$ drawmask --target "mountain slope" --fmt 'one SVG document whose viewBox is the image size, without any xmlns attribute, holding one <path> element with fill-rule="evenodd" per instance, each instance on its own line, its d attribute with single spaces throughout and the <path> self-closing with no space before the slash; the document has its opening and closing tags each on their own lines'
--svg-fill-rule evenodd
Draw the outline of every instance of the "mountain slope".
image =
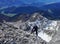
<svg viewBox="0 0 60 44">
<path fill-rule="evenodd" d="M 3 20 L 9 21 L 10 17 L 6 16 L 2 14 L 0 14 L 0 22 L 3 22 Z"/>
</svg>

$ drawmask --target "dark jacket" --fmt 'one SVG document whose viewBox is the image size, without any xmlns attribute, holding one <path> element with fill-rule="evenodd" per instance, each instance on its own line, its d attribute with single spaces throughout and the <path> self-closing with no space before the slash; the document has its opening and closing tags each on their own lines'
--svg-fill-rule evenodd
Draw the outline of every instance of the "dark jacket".
<svg viewBox="0 0 60 44">
<path fill-rule="evenodd" d="M 36 35 L 38 35 L 38 27 L 36 26 L 34 26 L 31 32 L 32 33 L 36 32 Z"/>
</svg>

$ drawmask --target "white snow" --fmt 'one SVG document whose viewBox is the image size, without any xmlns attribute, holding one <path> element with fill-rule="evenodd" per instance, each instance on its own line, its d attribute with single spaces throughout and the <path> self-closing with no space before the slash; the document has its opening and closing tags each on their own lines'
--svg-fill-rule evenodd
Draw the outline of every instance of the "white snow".
<svg viewBox="0 0 60 44">
<path fill-rule="evenodd" d="M 53 38 L 42 31 L 38 33 L 39 38 L 40 37 L 47 42 L 51 42 L 49 41 Z"/>
</svg>

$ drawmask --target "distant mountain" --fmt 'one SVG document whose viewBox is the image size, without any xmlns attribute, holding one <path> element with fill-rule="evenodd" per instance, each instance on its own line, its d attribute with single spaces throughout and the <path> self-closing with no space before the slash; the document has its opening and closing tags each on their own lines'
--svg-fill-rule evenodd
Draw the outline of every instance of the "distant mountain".
<svg viewBox="0 0 60 44">
<path fill-rule="evenodd" d="M 29 19 L 30 17 L 31 15 L 32 17 L 32 14 L 39 11 L 39 9 L 37 7 L 33 6 L 20 7 L 16 7 L 15 6 L 11 7 L 4 9 L 3 8 L 0 12 L 1 14 L 3 10 L 5 14 L 6 13 L 5 15 L 8 16 L 8 13 L 15 14 L 16 14 L 14 17 L 14 15 L 8 20 L 11 21 L 16 21 L 20 20 L 25 21 Z"/>
<path fill-rule="evenodd" d="M 13 22 L 21 20 L 23 22 L 28 21 L 26 20 L 30 20 L 28 19 L 33 15 L 27 14 L 18 14 L 16 15 L 11 18 L 12 20 L 10 21 L 15 21 Z"/>
<path fill-rule="evenodd" d="M 48 18 L 49 16 L 49 19 L 56 20 L 60 20 L 60 3 L 52 3 L 54 4 L 45 5 L 41 7 L 39 7 L 43 10 L 41 11 L 45 11 L 47 12 L 42 15 Z"/>
<path fill-rule="evenodd" d="M 0 22 L 3 22 L 3 20 L 9 21 L 10 17 L 6 16 L 2 14 L 0 14 Z"/>
<path fill-rule="evenodd" d="M 16 14 L 21 13 L 28 13 L 29 14 L 34 12 L 39 11 L 39 8 L 34 6 L 26 6 L 18 7 L 12 6 L 14 7 L 11 7 L 0 10 L 0 12 L 3 11 L 5 12 L 3 13 L 18 13 Z"/>
<path fill-rule="evenodd" d="M 6 14 L 11 13 L 11 14 L 13 13 L 17 15 L 11 17 L 8 17 L 9 20 L 8 21 L 16 21 L 21 19 L 25 21 L 28 20 L 32 16 L 33 13 L 37 12 L 40 13 L 40 15 L 41 15 L 47 18 L 52 20 L 59 20 L 60 19 L 60 3 L 53 3 L 53 4 L 45 5 L 41 7 L 36 7 L 36 6 L 25 6 L 24 7 L 22 6 L 22 7 L 15 7 L 14 5 L 13 7 L 9 7 L 9 8 L 7 8 L 0 10 L 0 13 L 1 13 L 1 11 L 4 11 L 4 13 L 6 13 Z M 3 17 L 0 17 L 0 18 L 5 19 Z M 41 13 L 43 13 L 41 14 Z M 25 20 L 24 20 L 25 19 Z"/>
</svg>

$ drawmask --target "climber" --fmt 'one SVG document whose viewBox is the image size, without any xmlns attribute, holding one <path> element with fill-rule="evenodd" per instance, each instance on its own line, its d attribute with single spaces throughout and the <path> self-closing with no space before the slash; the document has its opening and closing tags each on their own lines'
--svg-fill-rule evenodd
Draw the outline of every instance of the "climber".
<svg viewBox="0 0 60 44">
<path fill-rule="evenodd" d="M 36 24 L 31 31 L 31 34 L 35 32 L 36 32 L 37 37 L 38 35 L 38 26 Z"/>
</svg>

